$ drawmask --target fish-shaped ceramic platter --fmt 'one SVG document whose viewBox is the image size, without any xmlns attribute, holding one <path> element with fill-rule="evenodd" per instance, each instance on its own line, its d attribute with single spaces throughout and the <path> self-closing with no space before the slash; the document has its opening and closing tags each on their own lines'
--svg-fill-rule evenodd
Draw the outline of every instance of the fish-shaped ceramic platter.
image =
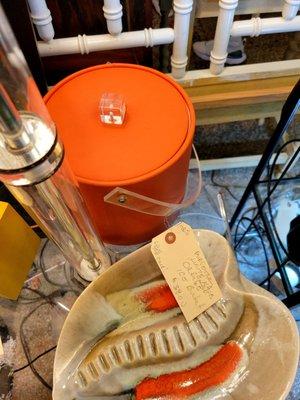
<svg viewBox="0 0 300 400">
<path fill-rule="evenodd" d="M 112 266 L 87 287 L 74 304 L 63 326 L 55 355 L 53 400 L 135 399 L 140 400 L 152 399 L 161 400 L 196 399 L 273 400 L 284 399 L 288 393 L 295 377 L 299 354 L 297 326 L 288 309 L 270 293 L 250 282 L 240 274 L 232 249 L 226 240 L 217 233 L 206 230 L 195 230 L 198 241 L 222 291 L 222 299 L 188 324 L 185 320 L 172 293 L 163 278 L 148 245 L 127 256 Z"/>
</svg>

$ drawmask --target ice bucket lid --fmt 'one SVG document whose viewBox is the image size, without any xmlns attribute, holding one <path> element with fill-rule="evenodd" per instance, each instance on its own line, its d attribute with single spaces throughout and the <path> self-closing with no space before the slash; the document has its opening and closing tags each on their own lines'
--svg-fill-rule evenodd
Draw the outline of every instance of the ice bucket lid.
<svg viewBox="0 0 300 400">
<path fill-rule="evenodd" d="M 193 137 L 195 121 L 194 110 L 190 100 L 184 91 L 174 80 L 155 70 L 137 65 L 123 64 L 107 64 L 82 70 L 66 78 L 56 85 L 45 97 L 46 104 L 57 127 L 60 136 L 64 142 L 68 159 L 75 174 L 79 181 L 97 185 L 119 185 L 138 182 L 167 168 L 180 158 L 190 145 Z M 101 96 L 107 92 L 121 94 L 124 98 L 126 106 L 126 115 L 124 124 L 120 126 L 103 124 L 100 120 L 99 104 Z"/>
</svg>

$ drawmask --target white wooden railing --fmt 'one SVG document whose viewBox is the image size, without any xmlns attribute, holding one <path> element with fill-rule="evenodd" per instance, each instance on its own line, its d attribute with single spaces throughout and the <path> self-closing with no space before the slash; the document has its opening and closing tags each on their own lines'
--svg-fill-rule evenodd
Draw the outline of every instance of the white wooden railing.
<svg viewBox="0 0 300 400">
<path fill-rule="evenodd" d="M 99 35 L 78 35 L 77 37 L 54 39 L 54 32 L 51 20 L 51 15 L 45 0 L 28 0 L 32 19 L 37 28 L 38 34 L 43 41 L 38 41 L 38 49 L 41 56 L 50 56 L 76 53 L 87 54 L 94 51 L 108 50 L 144 46 L 148 47 L 151 46 L 173 43 L 173 52 L 171 57 L 172 75 L 176 78 L 180 78 L 184 76 L 188 60 L 187 52 L 191 11 L 193 7 L 193 0 L 174 0 L 174 28 L 152 29 L 145 29 L 141 31 L 127 32 L 122 33 L 122 7 L 119 0 L 104 0 L 103 12 L 107 22 L 107 26 L 109 34 Z"/>
</svg>

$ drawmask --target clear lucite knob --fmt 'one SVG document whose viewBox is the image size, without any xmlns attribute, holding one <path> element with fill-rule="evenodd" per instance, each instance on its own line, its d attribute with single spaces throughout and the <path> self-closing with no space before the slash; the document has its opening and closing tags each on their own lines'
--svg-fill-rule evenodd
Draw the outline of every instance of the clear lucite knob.
<svg viewBox="0 0 300 400">
<path fill-rule="evenodd" d="M 102 123 L 106 124 L 119 125 L 123 124 L 125 118 L 126 108 L 124 98 L 121 94 L 113 93 L 104 93 L 101 98 L 99 107 L 100 111 L 100 118 Z"/>
</svg>

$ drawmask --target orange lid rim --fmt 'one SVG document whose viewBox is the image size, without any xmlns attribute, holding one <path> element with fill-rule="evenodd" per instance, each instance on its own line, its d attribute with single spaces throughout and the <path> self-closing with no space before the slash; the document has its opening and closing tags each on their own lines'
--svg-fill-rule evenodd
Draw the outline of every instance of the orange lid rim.
<svg viewBox="0 0 300 400">
<path fill-rule="evenodd" d="M 194 108 L 190 99 L 182 87 L 174 80 L 165 74 L 151 68 L 134 64 L 118 63 L 114 63 L 108 64 L 94 66 L 80 70 L 68 76 L 59 82 L 49 90 L 49 92 L 43 97 L 46 104 L 55 93 L 57 91 L 68 82 L 85 73 L 102 68 L 112 68 L 117 67 L 130 68 L 134 68 L 152 73 L 161 77 L 173 85 L 182 97 L 187 107 L 189 116 L 189 123 L 184 141 L 176 153 L 167 161 L 164 164 L 157 168 L 139 176 L 125 180 L 109 181 L 94 180 L 75 175 L 79 183 L 81 183 L 96 186 L 100 185 L 105 187 L 131 185 L 136 184 L 155 177 L 163 172 L 177 162 L 188 149 L 191 145 L 193 139 L 195 127 L 195 113 Z"/>
</svg>

